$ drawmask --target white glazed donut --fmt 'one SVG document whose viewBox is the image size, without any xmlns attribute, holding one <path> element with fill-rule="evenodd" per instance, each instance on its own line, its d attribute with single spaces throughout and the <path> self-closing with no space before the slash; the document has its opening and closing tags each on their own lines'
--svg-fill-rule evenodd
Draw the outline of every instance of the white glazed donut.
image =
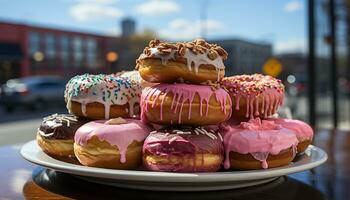
<svg viewBox="0 0 350 200">
<path fill-rule="evenodd" d="M 133 116 L 139 113 L 139 105 L 141 92 L 142 88 L 139 84 L 127 78 L 122 78 L 115 75 L 102 75 L 104 74 L 97 75 L 86 74 L 80 75 L 74 77 L 67 83 L 65 93 L 65 100 L 67 104 L 67 108 L 69 112 L 77 116 L 81 116 L 93 119 L 109 119 L 109 118 Z"/>
</svg>

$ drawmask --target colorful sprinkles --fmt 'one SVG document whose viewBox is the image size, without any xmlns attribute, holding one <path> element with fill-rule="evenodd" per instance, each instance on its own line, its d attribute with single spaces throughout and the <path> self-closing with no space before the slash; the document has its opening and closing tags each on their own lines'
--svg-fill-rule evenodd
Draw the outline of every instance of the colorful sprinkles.
<svg viewBox="0 0 350 200">
<path fill-rule="evenodd" d="M 98 102 L 104 104 L 105 108 L 105 119 L 109 118 L 109 109 L 111 105 L 124 105 L 128 103 L 130 107 L 129 111 L 130 116 L 134 115 L 133 111 L 133 107 L 135 103 L 139 103 L 142 89 L 139 84 L 127 78 L 119 77 L 115 75 L 106 75 L 102 74 L 96 75 L 88 74 L 84 74 L 73 77 L 66 85 L 65 97 L 67 104 L 68 111 L 70 106 L 70 100 L 76 101 L 84 105 L 81 106 L 85 107 L 87 103 Z M 84 112 L 85 108 L 81 108 L 85 117 Z"/>
<path fill-rule="evenodd" d="M 244 109 L 246 110 L 245 115 L 246 118 L 254 118 L 254 116 L 262 116 L 265 118 L 272 115 L 276 113 L 279 106 L 282 105 L 284 98 L 284 86 L 280 80 L 267 75 L 257 74 L 251 75 L 239 75 L 228 77 L 222 78 L 221 84 L 230 94 L 232 98 L 233 105 L 236 110 Z M 240 99 L 245 99 L 246 104 L 240 105 Z"/>
<path fill-rule="evenodd" d="M 258 95 L 267 90 L 272 88 L 276 89 L 279 93 L 284 93 L 284 86 L 281 81 L 281 80 L 275 78 L 271 76 L 259 74 L 254 74 L 252 75 L 239 75 L 228 77 L 223 78 L 222 83 L 223 87 L 224 87 L 229 91 L 235 93 L 244 93 L 250 95 Z"/>
</svg>

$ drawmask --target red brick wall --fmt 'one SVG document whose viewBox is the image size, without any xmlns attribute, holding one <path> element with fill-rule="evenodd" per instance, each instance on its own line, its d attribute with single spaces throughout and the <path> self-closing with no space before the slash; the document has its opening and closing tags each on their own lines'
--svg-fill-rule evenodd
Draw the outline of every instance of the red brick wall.
<svg viewBox="0 0 350 200">
<path fill-rule="evenodd" d="M 85 72 L 99 73 L 103 73 L 107 72 L 108 68 L 108 64 L 105 60 L 105 56 L 109 50 L 107 49 L 111 41 L 115 41 L 116 38 L 92 34 L 55 29 L 17 24 L 8 23 L 4 22 L 0 22 L 0 42 L 7 42 L 16 43 L 20 44 L 24 57 L 20 62 L 21 66 L 21 76 L 33 75 L 34 72 L 31 71 L 30 62 L 31 56 L 28 51 L 28 36 L 30 31 L 34 31 L 38 33 L 42 36 L 48 33 L 53 34 L 58 38 L 63 35 L 73 38 L 76 36 L 80 37 L 83 39 L 90 37 L 90 38 L 94 38 L 97 42 L 99 47 L 97 53 L 100 61 L 95 69 L 91 69 L 86 66 L 86 57 L 84 57 L 83 66 L 74 69 L 73 64 L 74 60 L 73 54 L 70 54 L 69 61 L 73 66 L 68 69 L 64 69 L 61 63 L 60 52 L 59 54 L 60 47 L 59 40 L 56 41 L 56 56 L 55 63 L 58 65 L 54 67 L 48 67 L 44 60 L 40 65 L 40 69 L 39 70 L 40 74 L 55 74 L 63 76 L 68 76 L 72 74 L 84 73 Z M 41 48 L 45 53 L 45 46 L 44 37 L 42 37 L 40 44 Z M 69 44 L 72 46 L 69 48 L 73 49 L 73 44 Z M 83 48 L 85 51 L 85 47 L 83 44 Z"/>
</svg>

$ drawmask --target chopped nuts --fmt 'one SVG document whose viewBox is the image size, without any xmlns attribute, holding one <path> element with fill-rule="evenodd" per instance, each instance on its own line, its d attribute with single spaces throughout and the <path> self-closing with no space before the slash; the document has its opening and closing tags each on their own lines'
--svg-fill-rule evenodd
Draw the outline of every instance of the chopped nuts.
<svg viewBox="0 0 350 200">
<path fill-rule="evenodd" d="M 194 42 L 197 46 L 198 45 L 204 46 L 206 42 L 204 39 L 198 39 L 194 40 Z"/>
<path fill-rule="evenodd" d="M 190 49 L 191 49 L 195 46 L 194 45 L 191 41 L 190 43 L 185 43 L 186 47 Z"/>
<path fill-rule="evenodd" d="M 152 55 L 151 54 L 151 51 L 149 47 L 147 47 L 145 48 L 143 53 L 147 55 L 148 56 Z"/>
<path fill-rule="evenodd" d="M 221 47 L 215 47 L 215 49 L 218 53 L 218 54 L 224 58 L 225 59 L 227 59 L 228 53 Z"/>
<path fill-rule="evenodd" d="M 153 48 L 157 46 L 160 42 L 160 40 L 156 39 L 154 39 L 149 42 L 149 47 Z"/>
<path fill-rule="evenodd" d="M 209 59 L 214 60 L 219 56 L 217 52 L 218 51 L 215 51 L 211 49 L 210 51 L 209 49 L 208 55 Z"/>
<path fill-rule="evenodd" d="M 158 49 L 160 53 L 160 54 L 165 55 L 167 55 L 171 53 L 172 49 L 168 48 L 158 48 Z"/>
<path fill-rule="evenodd" d="M 157 39 L 154 39 L 149 42 L 149 46 L 144 49 L 143 53 L 147 56 L 151 56 L 151 52 L 150 48 L 157 48 L 160 54 L 163 55 L 167 55 L 171 53 L 173 51 L 175 51 L 175 55 L 181 57 L 185 56 L 186 50 L 187 49 L 188 49 L 193 53 L 196 55 L 199 54 L 207 54 L 207 55 L 210 60 L 214 60 L 220 56 L 223 60 L 227 59 L 228 54 L 227 53 L 224 49 L 216 44 L 211 44 L 207 43 L 204 39 L 197 39 L 192 42 L 179 42 L 175 44 L 171 43 L 161 42 Z"/>
<path fill-rule="evenodd" d="M 184 56 L 185 54 L 186 49 L 185 46 L 181 46 L 183 47 L 179 47 L 178 52 L 179 57 L 180 56 Z"/>
</svg>

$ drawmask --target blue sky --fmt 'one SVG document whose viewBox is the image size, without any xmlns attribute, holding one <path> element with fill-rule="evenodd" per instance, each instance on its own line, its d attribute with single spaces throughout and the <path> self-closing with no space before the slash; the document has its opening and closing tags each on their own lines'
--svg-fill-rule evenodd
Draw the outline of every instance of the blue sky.
<svg viewBox="0 0 350 200">
<path fill-rule="evenodd" d="M 125 17 L 133 17 L 137 22 L 137 30 L 152 29 L 160 36 L 173 40 L 189 40 L 200 36 L 200 28 L 202 24 L 207 30 L 207 37 L 212 39 L 221 38 L 241 38 L 256 41 L 265 41 L 273 43 L 275 53 L 301 51 L 305 52 L 306 22 L 305 0 L 183 0 L 79 0 L 0 0 L 0 19 L 18 21 L 24 23 L 41 25 L 82 31 L 116 35 L 120 33 L 119 21 Z M 200 21 L 200 7 L 206 3 L 207 21 Z"/>
</svg>

